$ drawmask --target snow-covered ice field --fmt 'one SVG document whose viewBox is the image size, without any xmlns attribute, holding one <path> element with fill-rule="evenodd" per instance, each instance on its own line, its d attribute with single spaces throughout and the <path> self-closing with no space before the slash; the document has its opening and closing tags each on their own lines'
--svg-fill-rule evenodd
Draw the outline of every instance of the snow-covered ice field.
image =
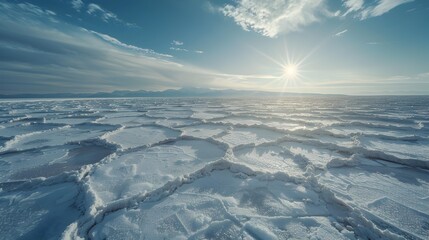
<svg viewBox="0 0 429 240">
<path fill-rule="evenodd" d="M 385 97 L 299 96 L 274 99 L 158 98 L 46 100 L 0 100 L 0 239 L 429 239 L 429 97 Z"/>
</svg>

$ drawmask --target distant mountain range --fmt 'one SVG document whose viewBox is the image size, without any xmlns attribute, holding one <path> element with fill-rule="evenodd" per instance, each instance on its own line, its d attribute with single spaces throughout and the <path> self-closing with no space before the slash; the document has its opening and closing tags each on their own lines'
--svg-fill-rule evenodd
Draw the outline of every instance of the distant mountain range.
<svg viewBox="0 0 429 240">
<path fill-rule="evenodd" d="M 171 89 L 162 91 L 144 91 L 146 90 L 130 91 L 126 90 L 109 92 L 87 93 L 57 93 L 35 94 L 22 94 L 0 95 L 0 98 L 6 99 L 17 98 L 117 98 L 140 97 L 243 97 L 247 96 L 270 97 L 289 96 L 314 95 L 321 95 L 323 94 L 301 93 L 290 93 L 274 92 L 260 91 L 238 90 L 217 90 L 201 88 L 183 88 L 175 90 Z"/>
</svg>

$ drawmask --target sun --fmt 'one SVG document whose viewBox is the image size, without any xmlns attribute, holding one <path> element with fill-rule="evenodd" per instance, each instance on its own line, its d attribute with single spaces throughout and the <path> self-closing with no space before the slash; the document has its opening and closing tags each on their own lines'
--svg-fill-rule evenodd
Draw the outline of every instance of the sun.
<svg viewBox="0 0 429 240">
<path fill-rule="evenodd" d="M 287 79 L 295 79 L 299 76 L 299 72 L 298 65 L 294 64 L 285 64 L 283 67 L 283 77 Z"/>
<path fill-rule="evenodd" d="M 258 50 L 254 49 L 258 53 L 276 65 L 273 69 L 273 74 L 268 77 L 272 79 L 263 85 L 277 88 L 283 92 L 289 90 L 293 91 L 293 89 L 308 85 L 305 81 L 305 77 L 304 75 L 307 71 L 304 62 L 305 64 L 306 59 L 312 55 L 313 51 L 303 57 L 298 57 L 290 54 L 286 45 L 285 46 L 285 52 L 280 51 L 281 56 L 276 58 Z"/>
</svg>

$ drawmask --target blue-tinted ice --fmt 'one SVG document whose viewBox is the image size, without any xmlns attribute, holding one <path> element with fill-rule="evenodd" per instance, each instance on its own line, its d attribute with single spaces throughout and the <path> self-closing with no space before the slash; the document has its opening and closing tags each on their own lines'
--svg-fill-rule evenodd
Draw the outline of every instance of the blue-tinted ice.
<svg viewBox="0 0 429 240">
<path fill-rule="evenodd" d="M 161 98 L 46 100 L 16 100 L 0 101 L 0 239 L 254 239 L 429 239 L 429 97 L 375 97 L 309 96 L 295 97 L 249 99 L 183 98 Z"/>
</svg>

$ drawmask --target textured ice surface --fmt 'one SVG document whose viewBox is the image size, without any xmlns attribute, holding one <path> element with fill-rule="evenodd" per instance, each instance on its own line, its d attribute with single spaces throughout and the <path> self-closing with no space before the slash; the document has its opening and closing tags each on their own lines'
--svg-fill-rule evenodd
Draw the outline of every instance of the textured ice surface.
<svg viewBox="0 0 429 240">
<path fill-rule="evenodd" d="M 215 137 L 216 139 L 229 145 L 232 147 L 249 144 L 259 144 L 267 142 L 274 141 L 284 136 L 284 134 L 277 132 L 273 130 L 269 130 L 261 128 L 247 127 L 235 127 L 225 133 L 225 134 Z"/>
<path fill-rule="evenodd" d="M 150 201 L 144 202 L 132 209 L 115 212 L 106 217 L 103 222 L 95 227 L 91 233 L 91 237 L 102 238 L 120 239 L 124 236 L 134 239 L 254 239 L 301 238 L 338 239 L 346 238 L 331 225 L 338 224 L 330 214 L 326 204 L 314 190 L 292 183 L 275 180 L 266 180 L 226 171 L 216 171 L 205 177 L 197 180 L 190 184 L 183 185 L 172 194 L 156 202 Z"/>
<path fill-rule="evenodd" d="M 89 184 L 98 197 L 104 202 L 108 202 L 131 196 L 153 190 L 162 186 L 167 182 L 202 168 L 208 163 L 222 158 L 224 154 L 224 150 L 215 144 L 201 140 L 181 140 L 179 141 L 129 153 L 125 153 L 111 159 L 109 164 L 102 165 L 96 169 L 89 179 Z"/>
<path fill-rule="evenodd" d="M 354 208 L 383 229 L 388 228 L 408 238 L 427 238 L 429 235 L 429 175 L 427 171 L 398 168 L 387 168 L 384 166 L 361 166 L 363 167 L 333 169 L 329 172 L 325 173 L 321 176 L 321 183 L 331 188 L 336 193 L 337 197 L 348 203 Z"/>
<path fill-rule="evenodd" d="M 122 149 L 126 149 L 133 148 L 141 146 L 149 146 L 153 144 L 168 140 L 177 137 L 180 133 L 171 129 L 165 128 L 158 126 L 142 126 L 140 127 L 134 127 L 119 129 L 111 133 L 106 134 L 102 138 L 107 140 L 109 142 L 119 145 Z"/>
<path fill-rule="evenodd" d="M 359 97 L 309 96 L 271 99 L 159 98 L 56 100 L 20 100 L 0 101 L 0 239 L 429 239 L 429 97 Z"/>
<path fill-rule="evenodd" d="M 12 152 L 2 155 L 2 159 L 0 163 L 2 166 L 0 170 L 0 180 L 5 181 L 10 179 L 14 180 L 21 179 L 26 179 L 38 177 L 47 177 L 60 174 L 66 171 L 77 170 L 84 165 L 96 163 L 114 151 L 111 148 L 90 142 L 84 142 L 80 144 L 73 144 L 54 147 L 44 148 L 31 150 L 20 152 Z"/>
<path fill-rule="evenodd" d="M 203 139 L 215 137 L 217 135 L 223 133 L 227 130 L 227 127 L 222 125 L 206 124 L 199 124 L 201 125 L 190 126 L 184 127 L 180 129 L 182 131 L 182 135 L 186 136 L 190 136 Z"/>
<path fill-rule="evenodd" d="M 276 173 L 277 172 L 283 172 L 287 173 L 291 175 L 303 174 L 305 161 L 295 156 L 285 149 L 275 145 L 269 145 L 267 146 L 245 147 L 236 149 L 234 152 L 238 163 L 244 163 L 249 167 L 255 170 L 259 171 Z"/>
<path fill-rule="evenodd" d="M 58 146 L 66 144 L 71 142 L 84 141 L 84 140 L 96 138 L 109 131 L 116 129 L 115 126 L 96 124 L 89 123 L 87 124 L 82 124 L 73 126 L 67 125 L 50 129 L 49 130 L 35 131 L 33 132 L 15 136 L 11 139 L 3 144 L 3 147 L 0 147 L 0 152 L 15 151 L 34 149 L 51 146 Z"/>
<path fill-rule="evenodd" d="M 69 224 L 77 220 L 81 214 L 74 204 L 79 191 L 77 185 L 72 183 L 63 183 L 61 184 L 46 186 L 42 186 L 36 189 L 23 189 L 7 192 L 0 192 L 0 225 L 1 239 L 58 239 Z"/>
</svg>

